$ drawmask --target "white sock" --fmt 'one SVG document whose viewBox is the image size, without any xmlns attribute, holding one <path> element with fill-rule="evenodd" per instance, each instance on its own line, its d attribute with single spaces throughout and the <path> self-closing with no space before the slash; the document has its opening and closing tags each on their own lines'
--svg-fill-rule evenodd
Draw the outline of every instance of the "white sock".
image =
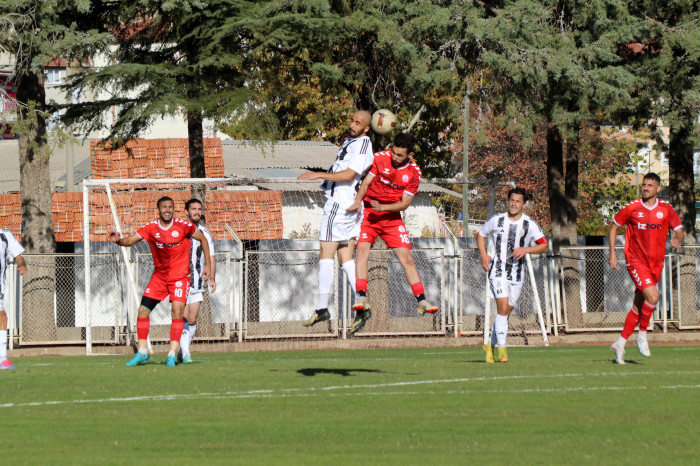
<svg viewBox="0 0 700 466">
<path fill-rule="evenodd" d="M 498 345 L 500 347 L 506 347 L 506 338 L 508 330 L 508 317 L 506 316 L 496 315 L 495 323 L 494 324 L 496 332 Z"/>
<path fill-rule="evenodd" d="M 318 287 L 318 298 L 317 309 L 327 309 L 330 295 L 333 284 L 334 276 L 334 259 L 320 259 L 319 262 Z"/>
<path fill-rule="evenodd" d="M 168 357 L 174 357 L 176 356 L 175 351 L 171 349 L 168 353 Z"/>
<path fill-rule="evenodd" d="M 621 336 L 616 340 L 615 344 L 619 346 L 623 346 L 624 347 L 627 341 L 626 339 Z"/>
<path fill-rule="evenodd" d="M 139 351 L 141 354 L 146 355 L 148 354 L 148 350 L 147 347 L 143 347 L 145 348 L 140 348 Z"/>
<path fill-rule="evenodd" d="M 0 330 L 0 361 L 4 361 L 7 357 L 7 339 L 8 331 L 6 330 Z"/>
<path fill-rule="evenodd" d="M 497 344 L 496 325 L 495 322 L 494 323 L 491 328 L 489 343 L 490 343 L 494 348 Z"/>
<path fill-rule="evenodd" d="M 355 266 L 355 262 L 353 259 L 342 264 L 342 268 L 346 275 L 348 282 L 352 289 L 353 293 L 356 293 L 356 283 Z"/>
<path fill-rule="evenodd" d="M 189 338 L 188 351 L 189 353 L 189 344 L 190 346 L 192 342 L 195 335 L 196 329 L 197 328 L 196 323 L 195 324 L 191 324 L 189 327 L 190 329 L 189 334 Z"/>
<path fill-rule="evenodd" d="M 639 329 L 637 338 L 641 340 L 646 340 L 647 338 L 647 331 L 644 331 L 640 330 Z"/>
<path fill-rule="evenodd" d="M 191 328 L 187 320 L 185 319 L 183 331 L 181 336 L 180 345 L 183 355 L 190 351 L 189 350 L 190 340 L 189 336 Z"/>
</svg>

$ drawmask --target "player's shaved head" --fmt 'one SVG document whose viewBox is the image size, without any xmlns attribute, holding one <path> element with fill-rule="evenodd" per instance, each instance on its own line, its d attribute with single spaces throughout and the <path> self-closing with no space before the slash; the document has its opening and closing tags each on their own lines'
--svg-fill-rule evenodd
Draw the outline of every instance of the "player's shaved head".
<svg viewBox="0 0 700 466">
<path fill-rule="evenodd" d="M 356 118 L 357 117 L 361 120 L 364 125 L 365 126 L 369 126 L 371 122 L 371 115 L 368 111 L 362 110 L 359 111 L 355 113 Z"/>
<path fill-rule="evenodd" d="M 361 110 L 354 113 L 350 122 L 348 130 L 348 135 L 353 138 L 356 138 L 364 136 L 368 134 L 370 129 L 371 115 L 368 111 Z"/>
</svg>

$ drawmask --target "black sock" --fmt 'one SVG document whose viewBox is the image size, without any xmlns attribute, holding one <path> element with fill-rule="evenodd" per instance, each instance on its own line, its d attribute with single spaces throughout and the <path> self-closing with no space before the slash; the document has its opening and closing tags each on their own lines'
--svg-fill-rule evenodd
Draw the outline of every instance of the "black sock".
<svg viewBox="0 0 700 466">
<path fill-rule="evenodd" d="M 361 291 L 357 291 L 357 294 L 362 297 L 366 297 L 367 295 L 366 291 L 362 290 Z"/>
<path fill-rule="evenodd" d="M 420 294 L 415 296 L 416 300 L 419 302 L 423 300 L 425 300 L 425 296 L 424 294 Z"/>
</svg>

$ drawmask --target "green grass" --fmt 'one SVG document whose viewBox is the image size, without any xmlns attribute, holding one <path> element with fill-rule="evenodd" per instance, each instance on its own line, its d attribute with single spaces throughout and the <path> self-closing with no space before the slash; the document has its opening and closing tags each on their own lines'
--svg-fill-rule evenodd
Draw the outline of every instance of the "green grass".
<svg viewBox="0 0 700 466">
<path fill-rule="evenodd" d="M 165 354 L 154 355 L 148 365 L 132 368 L 123 366 L 129 357 L 16 358 L 17 371 L 0 371 L 0 456 L 5 464 L 181 464 L 198 460 L 207 464 L 611 464 L 696 464 L 700 424 L 700 347 L 652 347 L 653 357 L 641 358 L 631 342 L 624 367 L 612 364 L 612 353 L 605 347 L 510 348 L 508 364 L 484 364 L 481 349 L 473 348 L 195 354 L 195 365 L 165 368 Z"/>
</svg>

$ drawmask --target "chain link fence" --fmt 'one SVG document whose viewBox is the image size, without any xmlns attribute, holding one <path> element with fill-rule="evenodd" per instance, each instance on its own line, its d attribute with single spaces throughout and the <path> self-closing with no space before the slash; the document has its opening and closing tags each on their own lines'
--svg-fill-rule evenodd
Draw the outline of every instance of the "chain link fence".
<svg viewBox="0 0 700 466">
<path fill-rule="evenodd" d="M 678 329 L 700 329 L 700 246 L 684 246 L 679 253 L 671 255 L 673 287 L 673 302 L 677 311 Z"/>
</svg>

